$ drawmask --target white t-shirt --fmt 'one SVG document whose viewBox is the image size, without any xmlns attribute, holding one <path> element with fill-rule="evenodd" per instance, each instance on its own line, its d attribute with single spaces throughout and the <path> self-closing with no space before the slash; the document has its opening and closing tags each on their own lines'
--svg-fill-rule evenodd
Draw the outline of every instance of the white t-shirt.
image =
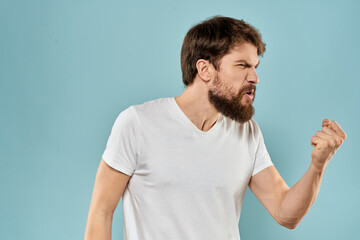
<svg viewBox="0 0 360 240">
<path fill-rule="evenodd" d="M 124 233 L 124 240 L 239 240 L 240 236 L 238 227 L 243 197 L 251 176 L 272 165 L 270 157 L 265 146 L 262 134 L 257 124 L 254 120 L 241 124 L 220 114 L 216 122 L 211 129 L 205 132 L 198 129 L 182 111 L 173 97 L 169 98 L 162 98 L 131 106 L 119 114 L 115 122 L 102 157 L 107 164 L 117 170 L 131 176 L 123 195 Z"/>
</svg>

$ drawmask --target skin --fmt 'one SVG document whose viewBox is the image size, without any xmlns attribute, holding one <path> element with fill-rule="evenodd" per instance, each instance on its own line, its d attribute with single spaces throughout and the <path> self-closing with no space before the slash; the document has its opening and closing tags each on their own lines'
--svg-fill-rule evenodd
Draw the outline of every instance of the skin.
<svg viewBox="0 0 360 240">
<path fill-rule="evenodd" d="M 219 113 L 225 114 L 227 110 L 237 108 L 250 109 L 253 101 L 248 98 L 244 95 L 244 91 L 252 88 L 256 89 L 255 84 L 260 83 L 256 71 L 256 67 L 259 63 L 256 47 L 249 43 L 244 43 L 234 47 L 230 52 L 221 59 L 220 64 L 220 68 L 217 72 L 215 68 L 209 61 L 203 59 L 199 59 L 196 64 L 198 72 L 192 84 L 187 87 L 183 94 L 175 98 L 177 103 L 187 117 L 202 131 L 208 131 L 215 123 Z M 331 159 L 347 137 L 345 133 L 337 122 L 326 119 L 322 123 L 322 130 L 317 132 L 311 139 L 311 144 L 314 148 L 311 157 L 310 166 L 301 179 L 293 186 L 289 188 L 274 166 L 270 166 L 252 177 L 249 183 L 249 188 L 277 222 L 281 225 L 293 230 L 299 223 L 308 211 L 314 202 L 318 194 L 325 169 Z M 210 92 L 220 101 L 224 101 L 228 103 L 225 107 L 221 103 L 218 107 L 210 98 Z M 240 122 L 243 120 L 240 116 L 242 114 L 239 113 L 228 116 Z"/>
<path fill-rule="evenodd" d="M 131 177 L 112 168 L 102 159 L 101 160 L 97 172 L 88 215 L 84 237 L 85 240 L 111 240 L 111 231 L 113 216 L 115 210 L 121 198 L 130 178 Z"/>
</svg>

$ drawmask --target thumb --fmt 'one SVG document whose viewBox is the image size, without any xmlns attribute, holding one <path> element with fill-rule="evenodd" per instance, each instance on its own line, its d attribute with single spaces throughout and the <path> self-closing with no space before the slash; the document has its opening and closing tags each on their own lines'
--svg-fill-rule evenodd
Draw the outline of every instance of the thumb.
<svg viewBox="0 0 360 240">
<path fill-rule="evenodd" d="M 322 123 L 322 127 L 325 127 L 329 125 L 330 124 L 330 120 L 328 119 L 324 119 Z"/>
</svg>

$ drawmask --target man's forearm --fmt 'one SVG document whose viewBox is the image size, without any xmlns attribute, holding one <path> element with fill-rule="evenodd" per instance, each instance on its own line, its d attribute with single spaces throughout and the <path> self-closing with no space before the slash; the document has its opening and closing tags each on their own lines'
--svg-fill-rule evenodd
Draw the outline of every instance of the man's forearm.
<svg viewBox="0 0 360 240">
<path fill-rule="evenodd" d="M 84 238 L 84 240 L 111 240 L 111 232 L 113 215 L 109 215 L 98 213 L 94 213 L 90 211 L 88 217 Z"/>
<path fill-rule="evenodd" d="M 278 216 L 282 224 L 290 228 L 295 228 L 296 226 L 305 215 L 313 204 L 318 194 L 320 188 L 321 182 L 323 175 L 326 166 L 320 168 L 312 163 L 308 169 L 303 176 L 294 186 L 289 189 L 283 197 L 279 209 Z"/>
</svg>

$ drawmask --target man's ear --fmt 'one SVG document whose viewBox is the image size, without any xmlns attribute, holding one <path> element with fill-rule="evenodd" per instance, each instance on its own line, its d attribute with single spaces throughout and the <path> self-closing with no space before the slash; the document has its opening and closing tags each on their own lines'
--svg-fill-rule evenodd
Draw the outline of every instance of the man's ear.
<svg viewBox="0 0 360 240">
<path fill-rule="evenodd" d="M 213 67 L 211 63 L 208 60 L 200 59 L 196 62 L 196 65 L 198 74 L 202 80 L 206 81 L 210 81 L 213 73 Z"/>
</svg>

